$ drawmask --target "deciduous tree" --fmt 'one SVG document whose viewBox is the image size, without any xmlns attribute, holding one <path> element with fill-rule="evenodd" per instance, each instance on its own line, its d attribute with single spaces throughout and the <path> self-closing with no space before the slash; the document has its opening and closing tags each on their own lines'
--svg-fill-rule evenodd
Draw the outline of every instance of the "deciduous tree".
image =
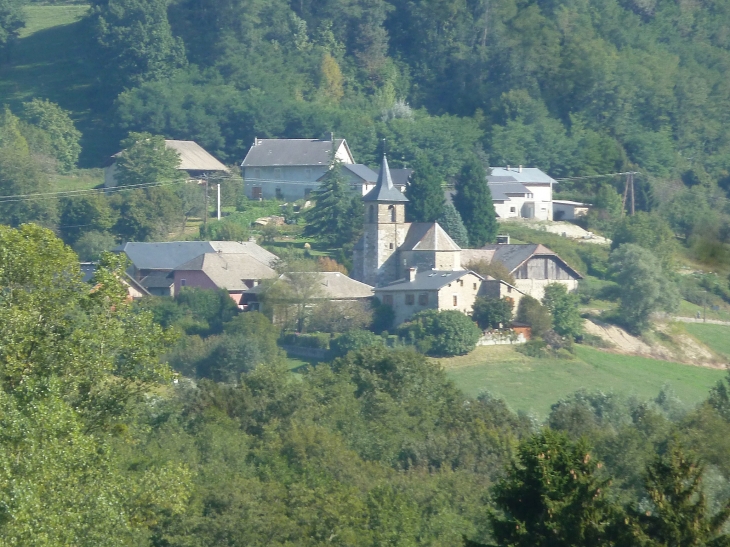
<svg viewBox="0 0 730 547">
<path fill-rule="evenodd" d="M 568 292 L 566 286 L 560 283 L 551 283 L 545 286 L 545 291 L 542 303 L 551 312 L 553 323 L 553 329 L 560 335 L 574 338 L 583 332 L 583 320 L 580 315 L 579 308 L 579 300 L 577 295 Z"/>
</svg>

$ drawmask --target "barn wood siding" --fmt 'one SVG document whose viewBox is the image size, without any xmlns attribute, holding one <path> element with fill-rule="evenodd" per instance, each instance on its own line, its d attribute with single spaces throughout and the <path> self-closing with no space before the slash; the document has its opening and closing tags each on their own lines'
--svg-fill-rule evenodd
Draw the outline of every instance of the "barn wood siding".
<svg viewBox="0 0 730 547">
<path fill-rule="evenodd" d="M 536 257 L 530 259 L 524 264 L 518 268 L 515 274 L 515 279 L 562 280 L 570 280 L 575 277 L 554 257 Z"/>
</svg>

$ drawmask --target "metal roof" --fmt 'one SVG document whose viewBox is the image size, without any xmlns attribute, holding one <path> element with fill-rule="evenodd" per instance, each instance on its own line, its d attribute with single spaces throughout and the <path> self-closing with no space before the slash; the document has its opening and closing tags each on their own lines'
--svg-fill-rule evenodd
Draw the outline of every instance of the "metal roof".
<svg viewBox="0 0 730 547">
<path fill-rule="evenodd" d="M 391 177 L 395 186 L 399 187 L 403 187 L 407 185 L 410 178 L 413 173 L 413 169 L 406 169 L 390 169 Z"/>
<path fill-rule="evenodd" d="M 249 254 L 205 253 L 175 268 L 174 271 L 202 271 L 219 288 L 229 290 L 247 290 L 248 288 L 244 281 L 251 280 L 271 279 L 277 276 L 276 272 L 271 268 L 255 259 Z"/>
<path fill-rule="evenodd" d="M 351 163 L 354 163 L 345 139 L 326 140 L 318 139 L 256 139 L 254 144 L 250 149 L 242 163 L 242 167 L 296 166 L 325 166 L 330 164 L 334 152 L 344 145 Z"/>
<path fill-rule="evenodd" d="M 394 187 L 386 156 L 384 154 L 376 186 L 363 197 L 363 201 L 390 202 L 405 202 L 409 201 L 398 189 Z"/>
<path fill-rule="evenodd" d="M 458 251 L 461 249 L 438 223 L 411 223 L 405 239 L 399 250 L 406 251 Z"/>
<path fill-rule="evenodd" d="M 159 242 L 155 243 L 137 242 L 128 242 L 116 248 L 115 252 L 124 252 L 136 268 L 142 270 L 153 270 L 170 271 L 180 265 L 192 260 L 197 257 L 209 253 L 248 254 L 267 266 L 271 267 L 279 258 L 252 242 L 204 241 L 179 241 L 177 242 Z"/>
<path fill-rule="evenodd" d="M 194 141 L 170 140 L 165 140 L 166 146 L 178 152 L 180 156 L 181 162 L 178 168 L 182 170 L 191 171 L 228 171 L 228 168 Z"/>
<path fill-rule="evenodd" d="M 487 178 L 487 182 L 504 182 L 503 178 L 508 177 L 513 181 L 525 184 L 535 183 L 536 184 L 554 184 L 558 182 L 538 168 L 528 168 L 510 167 L 510 169 L 503 167 L 491 167 L 491 173 Z"/>
<path fill-rule="evenodd" d="M 417 291 L 438 290 L 470 273 L 480 279 L 484 279 L 479 275 L 469 270 L 450 271 L 432 270 L 416 271 L 415 281 L 410 281 L 406 278 L 395 281 L 382 287 L 375 288 L 375 293 L 384 292 L 410 290 Z"/>
<path fill-rule="evenodd" d="M 378 174 L 374 171 L 365 165 L 361 164 L 343 164 L 343 168 L 349 170 L 355 175 L 360 178 L 366 183 L 376 183 L 378 178 Z"/>
</svg>

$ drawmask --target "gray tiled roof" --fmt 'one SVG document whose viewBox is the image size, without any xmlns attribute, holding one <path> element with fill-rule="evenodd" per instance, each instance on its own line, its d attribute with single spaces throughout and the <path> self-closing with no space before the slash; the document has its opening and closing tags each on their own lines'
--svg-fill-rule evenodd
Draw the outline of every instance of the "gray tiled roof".
<svg viewBox="0 0 730 547">
<path fill-rule="evenodd" d="M 255 144 L 251 147 L 241 165 L 245 167 L 292 166 L 322 166 L 329 165 L 332 159 L 333 151 L 333 141 L 317 139 L 257 139 Z M 343 139 L 334 139 L 334 150 L 336 151 L 344 141 Z"/>
<path fill-rule="evenodd" d="M 181 162 L 178 169 L 189 171 L 228 171 L 227 167 L 209 153 L 194 141 L 169 140 L 165 140 L 166 146 L 178 152 L 180 156 Z"/>
<path fill-rule="evenodd" d="M 489 181 L 488 184 L 493 200 L 502 201 L 506 201 L 510 199 L 510 195 L 524 195 L 529 194 L 532 192 L 522 184 L 515 182 L 495 182 Z"/>
<path fill-rule="evenodd" d="M 277 276 L 276 272 L 271 268 L 257 260 L 248 254 L 206 253 L 195 258 L 175 268 L 175 271 L 203 271 L 218 288 L 229 290 L 245 290 L 249 287 L 243 282 L 246 280 L 252 280 L 271 279 Z"/>
<path fill-rule="evenodd" d="M 374 171 L 365 165 L 361 164 L 344 164 L 342 168 L 349 170 L 355 175 L 360 178 L 367 183 L 373 183 L 377 182 L 378 174 Z"/>
<path fill-rule="evenodd" d="M 376 288 L 375 293 L 384 292 L 408 290 L 420 291 L 433 290 L 437 290 L 453 282 L 470 273 L 480 278 L 481 276 L 468 270 L 451 271 L 429 270 L 424 271 L 417 271 L 414 282 L 407 279 L 400 279 L 382 287 Z"/>
<path fill-rule="evenodd" d="M 522 168 L 521 170 L 517 167 L 512 167 L 508 170 L 504 167 L 491 167 L 491 173 L 487 178 L 488 181 L 496 181 L 505 177 L 509 177 L 513 181 L 525 184 L 534 183 L 545 184 L 552 183 L 554 184 L 558 182 L 538 168 Z"/>
<path fill-rule="evenodd" d="M 582 278 L 582 275 L 573 268 L 553 251 L 541 244 L 492 244 L 483 246 L 480 251 L 493 251 L 492 259 L 504 264 L 510 272 L 513 272 L 532 256 L 550 256 L 554 257 L 558 260 L 578 278 Z"/>
<path fill-rule="evenodd" d="M 398 189 L 394 187 L 386 156 L 384 154 L 376 186 L 363 197 L 363 201 L 390 202 L 405 202 L 409 201 Z"/>
<path fill-rule="evenodd" d="M 311 275 L 315 275 L 319 277 L 321 288 L 321 298 L 340 300 L 361 299 L 373 297 L 373 287 L 364 283 L 355 280 L 342 273 L 336 272 L 311 272 Z M 266 292 L 268 285 L 258 285 L 246 291 L 249 294 L 257 294 Z M 287 275 L 283 274 L 279 276 L 279 281 L 288 282 Z"/>
<path fill-rule="evenodd" d="M 128 242 L 116 248 L 115 252 L 124 252 L 129 258 L 136 268 L 142 270 L 158 270 L 169 271 L 203 254 L 218 252 L 235 254 L 236 253 L 248 254 L 270 267 L 277 260 L 276 256 L 252 242 L 202 241 L 181 241 L 177 242 L 158 242 L 154 243 L 138 242 Z"/>
<path fill-rule="evenodd" d="M 173 277 L 167 272 L 155 272 L 141 279 L 139 283 L 146 289 L 159 288 L 169 288 L 174 282 Z"/>
<path fill-rule="evenodd" d="M 399 250 L 410 251 L 457 251 L 461 249 L 438 223 L 412 223 L 409 229 L 405 239 Z"/>
<path fill-rule="evenodd" d="M 413 169 L 390 169 L 391 177 L 395 186 L 399 187 L 403 187 L 407 185 L 410 177 L 413 173 Z"/>
</svg>

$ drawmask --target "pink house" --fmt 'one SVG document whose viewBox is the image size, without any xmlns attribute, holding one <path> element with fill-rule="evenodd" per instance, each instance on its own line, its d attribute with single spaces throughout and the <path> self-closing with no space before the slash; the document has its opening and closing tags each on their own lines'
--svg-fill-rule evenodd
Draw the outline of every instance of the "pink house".
<svg viewBox="0 0 730 547">
<path fill-rule="evenodd" d="M 243 292 L 257 285 L 261 279 L 274 279 L 278 275 L 272 268 L 248 254 L 216 253 L 205 253 L 173 269 L 172 273 L 174 284 L 174 294 L 178 294 L 183 287 L 194 287 L 206 289 L 225 289 L 235 302 L 240 305 Z"/>
</svg>

